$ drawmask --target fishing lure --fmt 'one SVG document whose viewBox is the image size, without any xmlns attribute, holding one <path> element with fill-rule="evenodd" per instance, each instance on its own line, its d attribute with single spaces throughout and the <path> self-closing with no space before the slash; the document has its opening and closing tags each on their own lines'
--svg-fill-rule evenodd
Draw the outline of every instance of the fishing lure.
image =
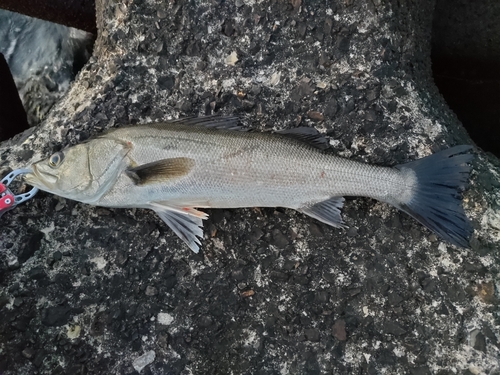
<svg viewBox="0 0 500 375">
<path fill-rule="evenodd" d="M 30 169 L 17 169 L 6 175 L 0 182 L 0 217 L 8 211 L 12 210 L 15 206 L 28 200 L 32 198 L 40 190 L 34 186 L 28 193 L 17 194 L 16 196 L 9 187 L 16 177 L 24 175 L 33 171 Z"/>
</svg>

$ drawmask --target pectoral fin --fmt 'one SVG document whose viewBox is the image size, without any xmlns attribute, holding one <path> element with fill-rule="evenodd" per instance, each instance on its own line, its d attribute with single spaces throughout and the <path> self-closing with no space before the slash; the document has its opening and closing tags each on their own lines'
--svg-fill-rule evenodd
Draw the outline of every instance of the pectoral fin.
<svg viewBox="0 0 500 375">
<path fill-rule="evenodd" d="M 190 249 L 197 253 L 199 252 L 199 247 L 201 243 L 199 239 L 203 237 L 203 220 L 208 218 L 207 214 L 192 207 L 178 207 L 165 202 L 151 203 L 151 207 L 170 228 L 187 244 Z"/>
<path fill-rule="evenodd" d="M 335 227 L 339 227 L 343 228 L 347 227 L 343 223 L 341 216 L 341 208 L 343 207 L 344 197 L 333 197 L 327 200 L 317 203 L 311 206 L 301 207 L 299 211 L 322 222 Z"/>
<path fill-rule="evenodd" d="M 172 181 L 174 179 L 182 177 L 188 174 L 194 165 L 194 160 L 189 158 L 181 157 L 175 158 L 165 159 L 128 169 L 126 173 L 134 182 L 137 185 L 144 185 L 154 183 L 159 183 Z"/>
</svg>

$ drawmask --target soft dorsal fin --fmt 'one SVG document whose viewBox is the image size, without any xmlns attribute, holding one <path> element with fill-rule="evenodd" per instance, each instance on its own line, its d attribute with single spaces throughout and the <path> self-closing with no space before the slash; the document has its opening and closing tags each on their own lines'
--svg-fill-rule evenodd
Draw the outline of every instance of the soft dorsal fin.
<svg viewBox="0 0 500 375">
<path fill-rule="evenodd" d="M 198 254 L 201 243 L 199 239 L 203 237 L 203 220 L 209 217 L 206 213 L 197 210 L 192 207 L 179 207 L 168 202 L 152 202 L 150 208 L 154 210 L 167 225 L 186 243 L 190 249 Z"/>
<path fill-rule="evenodd" d="M 323 150 L 328 149 L 329 145 L 328 139 L 315 128 L 305 127 L 297 127 L 299 128 L 288 129 L 277 131 L 276 133 L 295 139 L 299 140 L 317 148 Z"/>
<path fill-rule="evenodd" d="M 345 228 L 346 227 L 343 222 L 341 216 L 341 208 L 343 207 L 344 197 L 333 197 L 325 201 L 319 202 L 311 206 L 301 207 L 299 211 L 322 222 L 335 227 Z"/>
<path fill-rule="evenodd" d="M 194 160 L 185 157 L 165 159 L 146 164 L 133 168 L 129 168 L 125 173 L 133 180 L 136 185 L 144 185 L 154 183 L 159 183 L 172 181 L 174 179 L 182 177 L 188 174 L 195 164 Z"/>
</svg>

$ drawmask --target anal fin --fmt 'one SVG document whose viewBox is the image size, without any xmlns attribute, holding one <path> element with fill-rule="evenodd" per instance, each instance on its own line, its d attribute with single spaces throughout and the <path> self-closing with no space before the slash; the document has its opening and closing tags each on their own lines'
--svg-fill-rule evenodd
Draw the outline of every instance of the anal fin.
<svg viewBox="0 0 500 375">
<path fill-rule="evenodd" d="M 190 249 L 198 254 L 201 243 L 199 239 L 203 237 L 203 220 L 209 218 L 207 214 L 192 207 L 183 207 L 177 206 L 164 202 L 151 203 L 150 208 L 154 210 L 167 225 L 187 244 Z"/>
<path fill-rule="evenodd" d="M 346 227 L 343 222 L 341 216 L 341 208 L 343 207 L 344 197 L 333 197 L 325 201 L 319 202 L 313 205 L 299 208 L 299 211 L 328 225 L 335 227 L 345 228 Z"/>
</svg>

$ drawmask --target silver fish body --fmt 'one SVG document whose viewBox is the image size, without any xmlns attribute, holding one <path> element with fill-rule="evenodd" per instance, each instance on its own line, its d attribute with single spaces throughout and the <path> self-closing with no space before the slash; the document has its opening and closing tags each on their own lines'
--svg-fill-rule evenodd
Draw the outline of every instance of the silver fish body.
<svg viewBox="0 0 500 375">
<path fill-rule="evenodd" d="M 246 207 L 286 207 L 296 209 L 326 200 L 334 196 L 367 196 L 382 200 L 403 194 L 411 189 L 412 177 L 390 168 L 378 167 L 333 156 L 294 139 L 265 133 L 248 133 L 225 130 L 200 128 L 173 123 L 169 126 L 153 125 L 118 129 L 109 135 L 125 143 L 130 140 L 133 145 L 127 155 L 123 170 L 131 165 L 143 165 L 162 160 L 185 158 L 193 161 L 191 171 L 180 178 L 164 178 L 161 183 L 137 184 L 123 172 L 116 184 L 93 204 L 118 207 L 142 207 L 152 201 L 170 201 L 198 207 L 227 208 Z"/>
<path fill-rule="evenodd" d="M 407 212 L 452 243 L 464 246 L 471 230 L 455 192 L 466 184 L 469 169 L 465 164 L 472 156 L 463 154 L 470 146 L 460 146 L 431 156 L 421 172 L 422 160 L 395 168 L 379 167 L 337 157 L 302 140 L 317 141 L 321 136 L 308 134 L 274 134 L 233 130 L 235 118 L 209 118 L 133 126 L 111 130 L 88 142 L 70 148 L 32 166 L 34 172 L 26 177 L 27 182 L 39 188 L 64 197 L 99 206 L 114 207 L 136 207 L 153 209 L 194 251 L 198 251 L 200 242 L 197 237 L 202 237 L 202 220 L 208 216 L 195 208 L 284 207 L 298 210 L 332 226 L 343 226 L 340 214 L 344 196 L 365 196 L 389 203 Z M 440 184 L 433 181 L 430 186 L 423 186 L 427 177 L 442 174 L 449 171 L 448 188 L 440 192 Z M 436 201 L 445 201 L 448 220 L 443 223 L 433 223 L 440 218 L 439 211 L 426 216 L 425 211 L 435 209 Z M 435 163 L 443 165 L 436 172 Z"/>
</svg>

